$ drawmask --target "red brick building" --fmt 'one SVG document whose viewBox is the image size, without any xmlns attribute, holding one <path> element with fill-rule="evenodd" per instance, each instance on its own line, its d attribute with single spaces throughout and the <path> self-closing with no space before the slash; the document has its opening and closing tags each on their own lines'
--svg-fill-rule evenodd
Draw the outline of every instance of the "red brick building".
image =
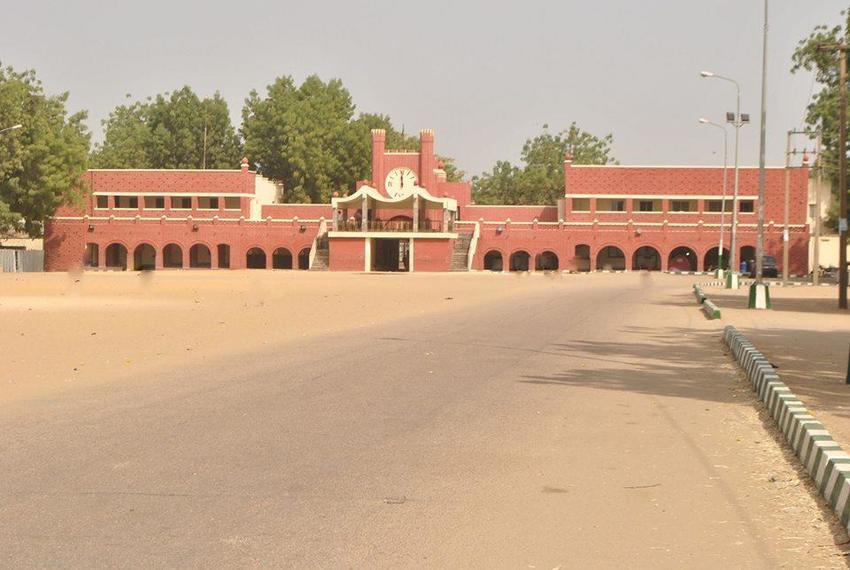
<svg viewBox="0 0 850 570">
<path fill-rule="evenodd" d="M 372 180 L 359 183 L 356 192 L 321 205 L 280 203 L 282 189 L 249 169 L 245 160 L 240 170 L 91 170 L 85 175 L 89 193 L 81 208 L 62 208 L 45 226 L 45 270 L 62 271 L 80 267 L 136 270 L 170 268 L 228 268 L 323 269 L 357 271 L 540 270 L 619 270 L 704 271 L 715 267 L 721 219 L 722 169 L 711 167 L 579 166 L 565 160 L 565 195 L 557 206 L 488 206 L 472 204 L 470 184 L 449 182 L 434 152 L 434 131 L 421 131 L 421 152 L 385 149 L 385 132 L 372 132 Z M 809 236 L 807 222 L 808 168 L 790 168 L 790 273 L 806 273 Z M 755 249 L 758 169 L 741 168 L 737 240 L 739 259 L 753 259 Z M 784 211 L 785 168 L 767 169 L 765 252 L 781 262 Z M 730 244 L 731 199 L 726 201 L 724 249 Z"/>
</svg>

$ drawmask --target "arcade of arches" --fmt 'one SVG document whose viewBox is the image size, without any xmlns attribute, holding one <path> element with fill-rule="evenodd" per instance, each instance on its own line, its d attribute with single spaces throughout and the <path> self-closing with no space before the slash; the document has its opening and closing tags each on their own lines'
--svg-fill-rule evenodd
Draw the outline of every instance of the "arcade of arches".
<svg viewBox="0 0 850 570">
<path fill-rule="evenodd" d="M 592 260 L 590 246 L 586 244 L 574 245 L 573 271 L 620 271 L 624 270 L 649 271 L 694 272 L 699 270 L 699 256 L 694 249 L 686 246 L 674 247 L 665 258 L 656 247 L 647 245 L 639 247 L 632 252 L 630 258 L 617 246 L 605 246 L 596 251 Z M 502 251 L 493 249 L 486 252 L 483 259 L 483 270 L 500 272 L 505 270 L 505 264 L 508 271 L 530 271 L 533 258 L 533 270 L 538 271 L 555 271 L 561 269 L 560 259 L 555 252 L 547 250 L 533 255 L 523 250 L 514 251 L 509 257 L 506 264 Z M 701 270 L 709 272 L 718 268 L 718 248 L 714 247 L 705 252 Z M 755 257 L 755 249 L 750 246 L 741 246 L 739 260 L 744 261 Z M 724 247 L 722 259 L 723 269 L 728 268 L 729 258 L 729 250 Z M 663 261 L 668 262 L 665 269 Z"/>
<path fill-rule="evenodd" d="M 87 243 L 82 263 L 87 267 L 142 271 L 154 270 L 159 267 L 166 268 L 226 269 L 231 267 L 231 247 L 227 244 L 218 244 L 213 248 L 201 242 L 189 246 L 187 258 L 181 244 L 169 243 L 158 252 L 151 243 L 140 243 L 130 250 L 123 244 L 115 242 L 103 248 L 97 243 Z M 714 271 L 721 262 L 724 269 L 729 267 L 729 250 L 724 247 L 721 261 L 718 255 L 718 247 L 711 248 L 704 253 L 701 265 L 699 255 L 691 247 L 679 246 L 671 250 L 666 258 L 667 265 L 664 269 L 662 253 L 656 248 L 648 245 L 639 247 L 628 256 L 618 246 L 605 246 L 592 253 L 589 244 L 574 245 L 573 271 L 609 270 L 614 271 L 630 270 L 695 272 L 700 266 L 705 271 Z M 486 252 L 483 259 L 483 269 L 489 271 L 557 271 L 571 266 L 563 267 L 558 254 L 548 249 L 534 254 L 518 249 L 506 256 L 499 250 L 493 249 Z M 301 248 L 295 257 L 287 247 L 276 248 L 270 255 L 260 247 L 252 247 L 245 254 L 245 267 L 252 269 L 309 269 L 311 248 Z M 748 261 L 755 258 L 755 248 L 749 245 L 740 247 L 739 262 Z"/>
<path fill-rule="evenodd" d="M 159 267 L 169 269 L 186 267 L 200 269 L 210 269 L 214 267 L 228 270 L 231 266 L 231 247 L 227 244 L 218 244 L 214 248 L 217 257 L 213 258 L 211 247 L 203 243 L 195 243 L 188 249 L 188 259 L 184 259 L 184 248 L 175 243 L 168 244 L 159 251 L 149 243 L 140 243 L 130 252 L 123 243 L 110 243 L 102 252 L 100 244 L 87 242 L 82 264 L 89 268 L 103 267 L 116 270 L 151 271 Z M 250 269 L 268 269 L 267 256 L 264 250 L 255 246 L 246 252 L 246 267 Z M 288 249 L 282 247 L 274 250 L 271 259 L 273 269 L 294 269 L 293 258 Z M 309 269 L 311 248 L 303 248 L 298 253 L 297 268 L 303 270 Z"/>
</svg>

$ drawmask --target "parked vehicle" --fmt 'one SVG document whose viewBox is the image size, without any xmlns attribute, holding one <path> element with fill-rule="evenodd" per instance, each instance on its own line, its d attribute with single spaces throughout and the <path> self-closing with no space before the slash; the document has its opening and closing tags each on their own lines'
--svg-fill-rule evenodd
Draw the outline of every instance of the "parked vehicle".
<svg viewBox="0 0 850 570">
<path fill-rule="evenodd" d="M 763 258 L 763 277 L 771 277 L 775 278 L 778 277 L 778 269 L 775 257 L 765 255 Z M 749 277 L 756 278 L 756 264 L 755 260 L 751 260 L 748 264 L 749 273 Z"/>
</svg>

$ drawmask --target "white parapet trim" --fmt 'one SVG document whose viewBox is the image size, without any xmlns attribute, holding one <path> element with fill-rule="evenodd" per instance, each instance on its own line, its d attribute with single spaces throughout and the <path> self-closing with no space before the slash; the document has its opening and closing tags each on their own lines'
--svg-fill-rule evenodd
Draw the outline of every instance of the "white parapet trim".
<svg viewBox="0 0 850 570">
<path fill-rule="evenodd" d="M 374 231 L 328 231 L 328 238 L 344 238 L 357 239 L 370 238 L 393 239 L 456 239 L 459 234 L 451 232 L 396 232 L 390 231 L 386 232 Z"/>
</svg>

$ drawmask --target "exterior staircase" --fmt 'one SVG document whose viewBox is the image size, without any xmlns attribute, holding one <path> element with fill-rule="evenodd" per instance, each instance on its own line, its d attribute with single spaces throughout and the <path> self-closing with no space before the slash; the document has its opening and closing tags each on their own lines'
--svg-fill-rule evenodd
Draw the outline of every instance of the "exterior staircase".
<svg viewBox="0 0 850 570">
<path fill-rule="evenodd" d="M 316 239 L 316 250 L 313 262 L 310 267 L 310 271 L 327 271 L 329 268 L 329 243 L 327 234 L 324 234 Z"/>
<path fill-rule="evenodd" d="M 459 233 L 454 245 L 451 262 L 450 271 L 468 271 L 468 258 L 471 241 L 473 237 L 473 233 Z"/>
</svg>

